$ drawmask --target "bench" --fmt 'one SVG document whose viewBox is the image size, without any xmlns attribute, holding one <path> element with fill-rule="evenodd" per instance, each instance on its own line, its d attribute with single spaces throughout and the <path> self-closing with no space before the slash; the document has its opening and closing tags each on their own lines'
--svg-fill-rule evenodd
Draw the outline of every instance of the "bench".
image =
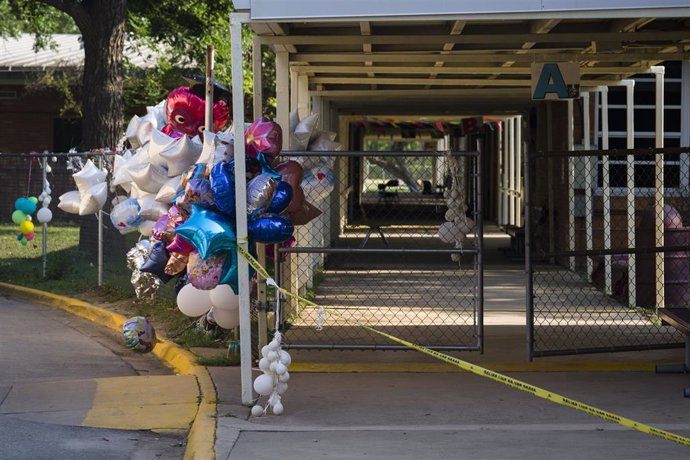
<svg viewBox="0 0 690 460">
<path fill-rule="evenodd" d="M 656 365 L 656 373 L 690 373 L 690 308 L 661 308 L 657 310 L 659 318 L 685 335 L 685 361 L 683 364 L 671 365 Z M 684 396 L 690 398 L 690 387 L 684 388 Z"/>
</svg>

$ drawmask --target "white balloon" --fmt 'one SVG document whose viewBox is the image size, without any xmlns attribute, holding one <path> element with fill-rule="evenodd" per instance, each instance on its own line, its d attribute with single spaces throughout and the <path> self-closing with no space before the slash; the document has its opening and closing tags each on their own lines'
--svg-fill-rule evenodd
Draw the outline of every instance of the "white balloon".
<svg viewBox="0 0 690 460">
<path fill-rule="evenodd" d="M 268 371 L 270 367 L 270 363 L 271 364 L 268 359 L 264 357 L 260 359 L 258 364 L 260 369 L 263 371 Z"/>
<path fill-rule="evenodd" d="M 208 291 L 196 289 L 190 284 L 186 284 L 179 292 L 177 296 L 177 305 L 181 312 L 187 316 L 196 317 L 200 316 L 208 312 L 211 308 L 211 303 L 208 295 Z"/>
<path fill-rule="evenodd" d="M 162 186 L 158 192 L 155 198 L 157 201 L 168 204 L 173 200 L 177 194 L 180 187 L 182 176 L 174 177 L 166 181 Z"/>
<path fill-rule="evenodd" d="M 99 182 L 89 188 L 82 196 L 79 208 L 79 215 L 81 216 L 94 214 L 102 208 L 107 199 L 107 183 L 103 182 Z"/>
<path fill-rule="evenodd" d="M 460 219 L 457 226 L 458 226 L 459 231 L 466 235 L 467 234 L 471 233 L 475 226 L 475 224 L 473 220 L 469 218 L 465 218 L 467 219 Z"/>
<path fill-rule="evenodd" d="M 459 240 L 463 239 L 465 235 L 460 231 L 455 223 L 451 222 L 445 222 L 439 226 L 438 234 L 439 238 L 445 243 L 454 243 Z"/>
<path fill-rule="evenodd" d="M 142 144 L 138 138 L 137 133 L 139 126 L 141 122 L 141 118 L 135 114 L 130 121 L 125 132 L 125 136 L 133 148 L 139 148 Z"/>
<path fill-rule="evenodd" d="M 39 209 L 36 216 L 39 223 L 47 223 L 51 221 L 52 219 L 52 213 L 49 208 L 45 207 Z"/>
<path fill-rule="evenodd" d="M 267 357 L 270 350 L 269 351 L 268 345 L 262 346 L 261 353 L 263 357 Z"/>
<path fill-rule="evenodd" d="M 106 173 L 105 173 L 96 167 L 92 160 L 88 160 L 82 170 L 72 175 L 78 189 L 81 193 L 85 193 L 89 189 L 95 185 L 104 181 L 106 177 Z"/>
<path fill-rule="evenodd" d="M 168 176 L 173 177 L 182 174 L 191 166 L 196 163 L 200 156 L 202 149 L 202 145 L 191 141 L 187 136 L 182 136 L 168 145 L 160 152 L 160 156 L 165 160 L 168 170 Z"/>
<path fill-rule="evenodd" d="M 46 169 L 45 167 L 46 173 L 51 173 L 52 171 L 52 167 L 50 165 L 46 165 Z"/>
<path fill-rule="evenodd" d="M 278 357 L 278 353 L 275 351 L 271 351 L 273 350 L 269 351 L 267 357 L 269 361 L 276 361 Z"/>
<path fill-rule="evenodd" d="M 213 310 L 215 319 L 217 324 L 221 327 L 225 329 L 231 329 L 239 326 L 239 310 L 227 310 L 214 308 Z M 209 292 L 208 290 L 203 292 Z"/>
<path fill-rule="evenodd" d="M 154 199 L 153 196 L 150 195 L 145 197 L 139 198 L 138 201 L 140 207 L 139 214 L 142 218 L 149 220 L 156 221 L 162 216 L 167 214 L 169 207 L 168 205 L 159 202 Z"/>
<path fill-rule="evenodd" d="M 68 213 L 78 214 L 81 200 L 81 195 L 78 190 L 74 190 L 62 194 L 59 198 L 58 208 Z"/>
<path fill-rule="evenodd" d="M 164 168 L 151 163 L 141 163 L 128 168 L 128 172 L 131 179 L 141 190 L 151 193 L 157 193 L 168 180 L 167 174 Z"/>
<path fill-rule="evenodd" d="M 286 383 L 289 381 L 290 377 L 290 375 L 288 371 L 285 372 L 285 373 L 278 376 L 278 378 L 279 382 Z"/>
<path fill-rule="evenodd" d="M 281 402 L 277 402 L 272 408 L 272 410 L 275 415 L 279 415 L 283 414 L 284 410 L 284 408 Z"/>
<path fill-rule="evenodd" d="M 110 213 L 110 218 L 113 225 L 121 234 L 126 234 L 132 232 L 142 223 L 144 219 L 138 215 L 140 208 L 137 200 L 131 199 L 125 199 L 115 204 Z"/>
<path fill-rule="evenodd" d="M 291 358 L 290 354 L 286 351 L 284 350 L 280 350 L 279 353 L 279 358 L 280 362 L 284 364 L 285 366 L 289 366 L 291 363 Z"/>
<path fill-rule="evenodd" d="M 239 296 L 235 294 L 230 286 L 221 284 L 210 290 L 210 298 L 213 305 L 216 309 L 231 310 L 235 310 L 239 308 Z"/>
<path fill-rule="evenodd" d="M 276 340 L 274 339 L 268 344 L 269 350 L 275 351 L 279 350 L 280 346 L 280 343 Z"/>
<path fill-rule="evenodd" d="M 27 213 L 26 218 L 25 220 L 31 222 L 33 221 L 31 220 L 33 220 L 31 215 L 29 213 L 28 215 Z"/>
<path fill-rule="evenodd" d="M 43 206 L 45 207 L 49 206 L 52 201 L 52 198 L 49 196 L 48 196 L 44 198 L 43 197 L 42 202 Z"/>
<path fill-rule="evenodd" d="M 274 371 L 276 374 L 281 375 L 285 374 L 287 372 L 287 368 L 283 363 L 279 362 L 277 362 L 275 366 Z"/>
<path fill-rule="evenodd" d="M 270 363 L 269 368 L 270 372 L 275 373 L 276 373 L 276 367 L 278 363 L 278 362 L 274 362 L 276 361 Z"/>
<path fill-rule="evenodd" d="M 145 221 L 139 225 L 138 229 L 142 236 L 147 237 L 151 236 L 153 226 L 154 226 L 156 222 L 151 220 L 147 220 Z"/>
<path fill-rule="evenodd" d="M 257 417 L 261 416 L 264 412 L 264 411 L 263 407 L 256 405 L 252 407 L 251 412 L 252 416 Z"/>
<path fill-rule="evenodd" d="M 277 393 L 282 395 L 283 394 L 287 391 L 288 387 L 288 384 L 283 382 L 278 382 L 277 386 L 276 384 L 276 389 Z"/>
<path fill-rule="evenodd" d="M 269 375 L 264 374 L 258 376 L 254 381 L 253 385 L 254 389 L 258 394 L 263 396 L 268 395 L 273 391 L 273 378 Z"/>
</svg>

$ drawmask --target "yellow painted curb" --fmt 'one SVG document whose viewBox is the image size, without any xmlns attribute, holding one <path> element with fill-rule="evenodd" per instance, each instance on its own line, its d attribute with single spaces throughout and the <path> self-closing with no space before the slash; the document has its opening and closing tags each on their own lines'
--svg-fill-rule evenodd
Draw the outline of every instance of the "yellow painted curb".
<svg viewBox="0 0 690 460">
<path fill-rule="evenodd" d="M 293 362 L 290 366 L 290 373 L 434 373 L 467 372 L 459 367 L 444 363 L 337 363 L 321 363 Z M 655 366 L 662 361 L 653 363 L 643 362 L 541 362 L 509 363 L 494 362 L 481 364 L 488 367 L 497 372 L 629 372 L 636 371 L 643 372 L 654 372 Z"/>
<path fill-rule="evenodd" d="M 196 415 L 187 436 L 187 446 L 185 450 L 184 459 L 211 460 L 215 459 L 216 407 L 216 391 L 208 370 L 203 366 L 198 365 L 194 355 L 158 334 L 158 341 L 153 352 L 160 360 L 180 374 L 190 374 L 196 377 L 200 393 L 200 399 Z M 122 315 L 80 300 L 47 292 L 21 286 L 0 282 L 0 290 L 4 290 L 18 296 L 61 309 L 73 314 L 120 332 L 127 318 Z"/>
</svg>

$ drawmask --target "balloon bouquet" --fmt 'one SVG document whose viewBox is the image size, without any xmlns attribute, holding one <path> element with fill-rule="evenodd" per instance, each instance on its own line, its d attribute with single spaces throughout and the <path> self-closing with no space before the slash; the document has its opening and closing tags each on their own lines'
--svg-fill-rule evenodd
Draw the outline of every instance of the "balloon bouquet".
<svg viewBox="0 0 690 460">
<path fill-rule="evenodd" d="M 28 242 L 33 240 L 35 236 L 34 230 L 34 226 L 31 215 L 36 212 L 38 200 L 36 197 L 20 197 L 15 202 L 15 209 L 12 214 L 12 221 L 18 225 L 18 230 L 17 239 L 21 245 L 26 246 Z"/>
</svg>

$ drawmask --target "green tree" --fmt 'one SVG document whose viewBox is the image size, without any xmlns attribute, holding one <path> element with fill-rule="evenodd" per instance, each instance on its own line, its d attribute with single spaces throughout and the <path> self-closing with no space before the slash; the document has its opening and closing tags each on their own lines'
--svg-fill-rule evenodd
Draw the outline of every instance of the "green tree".
<svg viewBox="0 0 690 460">
<path fill-rule="evenodd" d="M 216 52 L 215 78 L 222 83 L 230 84 L 230 50 L 228 14 L 232 11 L 231 0 L 191 0 L 184 2 L 168 0 L 24 0 L 0 0 L 0 36 L 15 36 L 20 33 L 35 33 L 37 48 L 51 46 L 50 34 L 80 31 L 84 43 L 85 57 L 80 89 L 83 120 L 83 149 L 115 145 L 123 130 L 123 114 L 126 108 L 130 114 L 143 106 L 157 103 L 174 87 L 183 84 L 182 73 L 187 72 L 203 74 L 206 45 L 214 45 Z M 143 71 L 132 66 L 124 56 L 126 42 L 132 46 L 143 45 L 154 50 L 157 62 L 154 68 Z M 245 90 L 249 93 L 251 82 L 251 42 L 249 34 L 245 33 Z M 268 60 L 264 79 L 268 101 L 272 100 L 273 76 L 272 59 Z M 50 84 L 56 87 L 55 74 L 51 74 Z M 61 89 L 71 86 L 61 83 Z M 247 114 L 252 112 L 247 104 Z"/>
</svg>

